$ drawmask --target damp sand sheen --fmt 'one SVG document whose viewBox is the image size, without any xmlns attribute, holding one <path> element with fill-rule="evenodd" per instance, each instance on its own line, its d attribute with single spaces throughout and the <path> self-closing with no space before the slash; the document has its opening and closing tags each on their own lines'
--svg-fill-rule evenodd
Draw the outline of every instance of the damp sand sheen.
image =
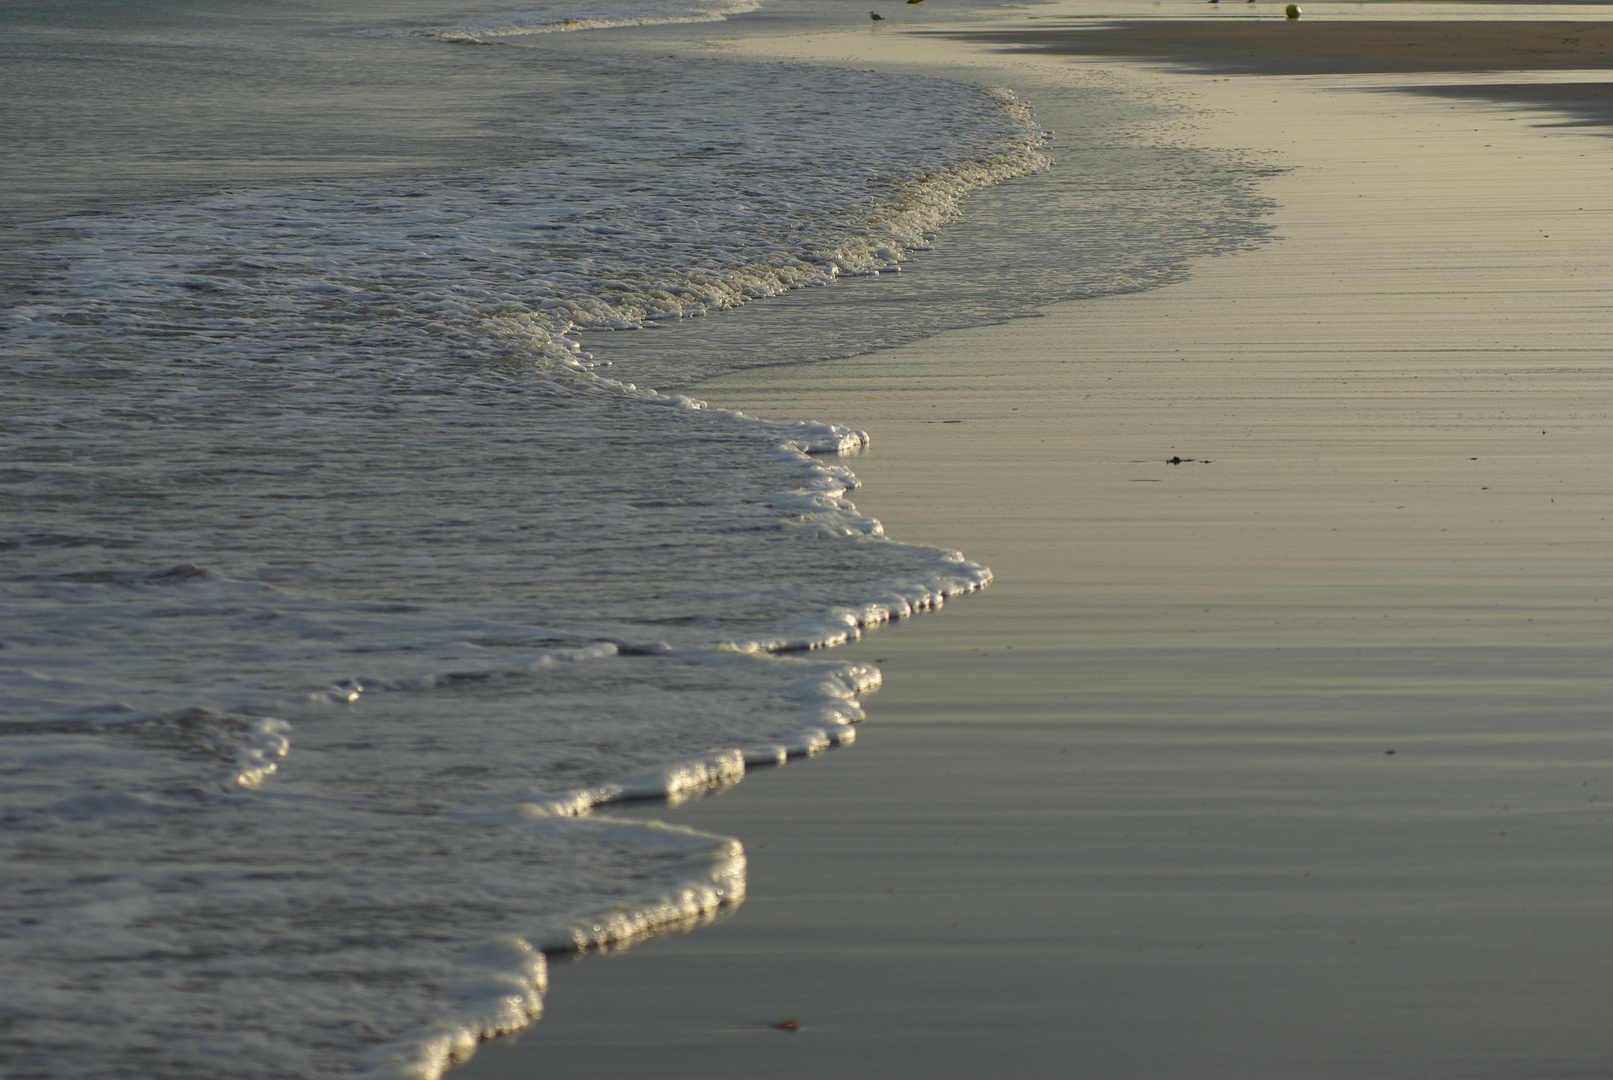
<svg viewBox="0 0 1613 1080">
<path fill-rule="evenodd" d="M 1613 396 L 1606 341 L 1613 289 L 1612 160 L 1598 130 L 1573 124 L 1600 107 L 1591 72 L 1374 76 L 1368 49 L 1352 75 L 1182 76 L 1154 63 L 1129 74 L 1200 102 L 1193 139 L 1274 153 L 1275 241 L 1256 250 L 1195 263 L 1188 280 L 1152 291 L 1058 304 L 1039 318 L 952 333 L 851 361 L 725 376 L 697 387 L 712 402 L 775 419 L 832 415 L 875 436 L 855 460 L 860 506 L 905 539 L 955 543 L 994 568 L 993 586 L 932 619 L 891 627 L 847 649 L 886 672 L 857 746 L 658 817 L 742 838 L 749 853 L 749 900 L 722 926 L 658 942 L 618 962 L 557 967 L 549 1018 L 516 1044 L 488 1046 L 463 1076 L 1377 1077 L 1599 1075 L 1613 1066 L 1602 987 L 1613 871 L 1605 803 L 1613 748 Z M 1024 51 L 976 56 L 1007 86 L 1079 60 Z M 1216 58 L 1183 22 L 1158 29 L 1184 43 L 1142 55 Z M 1510 31 L 1476 24 L 1451 36 L 1495 52 Z M 813 45 L 840 60 L 889 57 L 839 38 Z M 1023 41 L 1079 55 L 1071 36 L 1023 34 Z"/>
</svg>

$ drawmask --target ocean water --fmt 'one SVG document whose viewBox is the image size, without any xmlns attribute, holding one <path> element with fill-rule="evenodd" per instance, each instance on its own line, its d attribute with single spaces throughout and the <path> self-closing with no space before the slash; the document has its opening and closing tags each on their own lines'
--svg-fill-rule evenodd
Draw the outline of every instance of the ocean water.
<svg viewBox="0 0 1613 1080">
<path fill-rule="evenodd" d="M 713 793 L 762 765 L 848 743 L 879 672 L 816 652 L 988 584 L 990 572 L 959 553 L 902 544 L 854 508 L 852 460 L 870 438 L 825 419 L 782 425 L 702 406 L 689 385 L 733 367 L 816 360 L 1024 314 L 1048 300 L 1150 287 L 1262 234 L 1257 164 L 1140 134 L 1170 111 L 1099 80 L 1061 107 L 1073 127 L 1056 139 L 1025 96 L 949 76 L 714 58 L 700 38 L 839 24 L 864 10 L 837 0 L 611 0 L 540 4 L 69 1 L 7 4 L 0 17 L 0 478 L 0 1071 L 17 1078 L 435 1076 L 483 1035 L 527 1025 L 541 1012 L 545 951 L 604 948 L 714 917 L 744 899 L 744 851 L 734 839 L 614 820 L 594 809 L 618 800 Z M 985 2 L 946 16 L 989 17 Z"/>
</svg>

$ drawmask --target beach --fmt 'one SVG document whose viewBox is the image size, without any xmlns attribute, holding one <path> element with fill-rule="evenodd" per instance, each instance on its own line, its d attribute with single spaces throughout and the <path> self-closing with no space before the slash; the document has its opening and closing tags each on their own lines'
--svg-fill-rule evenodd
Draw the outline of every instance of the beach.
<svg viewBox="0 0 1613 1080">
<path fill-rule="evenodd" d="M 1578 1077 L 1613 1073 L 1605 1013 L 1613 500 L 1607 334 L 1613 278 L 1606 27 L 1598 5 L 1314 2 L 1294 21 L 1272 0 L 933 0 L 868 9 L 852 0 L 336 0 L 310 5 L 23 0 L 0 8 L 0 743 L 0 1074 L 61 1080 L 763 1076 Z"/>
<path fill-rule="evenodd" d="M 751 775 L 718 798 L 610 809 L 739 838 L 748 853 L 748 899 L 717 925 L 648 942 L 619 956 L 553 962 L 545 1017 L 516 1041 L 489 1043 L 454 1076 L 1371 1077 L 1597 1076 L 1613 1070 L 1603 962 L 1613 883 L 1605 791 L 1613 779 L 1613 545 L 1613 404 L 1605 343 L 1613 297 L 1613 159 L 1584 99 L 1609 62 L 1602 44 L 1521 60 L 1518 42 L 1557 40 L 1555 27 L 1439 23 L 1451 47 L 1407 61 L 1403 37 L 1434 25 L 1354 26 L 1270 18 L 1231 26 L 1196 20 L 950 38 L 819 36 L 774 47 L 841 63 L 977 65 L 982 81 L 1057 80 L 1059 71 L 1130 58 L 1124 76 L 1197 103 L 1189 140 L 1248 152 L 1267 164 L 1273 238 L 1254 249 L 1195 262 L 1171 285 L 1053 305 L 1039 317 L 957 331 L 847 360 L 728 374 L 692 388 L 712 404 L 778 420 L 828 419 L 870 431 L 871 448 L 846 460 L 863 483 L 851 497 L 899 540 L 956 548 L 995 571 L 991 587 L 836 651 L 885 672 L 854 746 Z M 1263 33 L 1291 35 L 1280 50 L 1250 46 Z M 774 303 L 824 303 L 809 290 Z"/>
</svg>

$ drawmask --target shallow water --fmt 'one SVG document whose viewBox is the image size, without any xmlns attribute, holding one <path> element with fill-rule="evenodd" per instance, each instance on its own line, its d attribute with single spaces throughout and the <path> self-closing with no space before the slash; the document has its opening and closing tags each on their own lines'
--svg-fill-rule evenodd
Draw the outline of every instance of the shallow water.
<svg viewBox="0 0 1613 1080">
<path fill-rule="evenodd" d="M 1053 147 L 1026 103 L 1005 92 L 939 77 L 671 55 L 646 48 L 750 5 L 691 2 L 517 9 L 442 4 L 13 6 L 6 11 L 5 207 L 3 533 L 4 972 L 7 1070 L 56 1076 L 435 1075 L 467 1039 L 529 1022 L 541 1007 L 544 950 L 604 946 L 711 916 L 744 896 L 744 853 L 723 837 L 588 819 L 598 802 L 721 787 L 755 765 L 845 742 L 879 676 L 870 666 L 797 656 L 984 585 L 990 572 L 953 552 L 896 543 L 846 499 L 856 480 L 842 462 L 867 436 L 829 423 L 769 424 L 657 391 L 738 367 L 839 355 L 1018 314 L 1051 297 L 1133 290 L 1173 279 L 1190 257 L 1251 242 L 1262 234 L 1250 163 L 1139 139 L 1134 131 L 1163 107 L 1094 83 L 1087 127 Z M 723 312 L 756 300 L 781 314 L 726 331 Z M 823 7 L 756 7 L 756 18 L 824 19 Z M 972 221 L 963 200 L 991 190 Z"/>
</svg>

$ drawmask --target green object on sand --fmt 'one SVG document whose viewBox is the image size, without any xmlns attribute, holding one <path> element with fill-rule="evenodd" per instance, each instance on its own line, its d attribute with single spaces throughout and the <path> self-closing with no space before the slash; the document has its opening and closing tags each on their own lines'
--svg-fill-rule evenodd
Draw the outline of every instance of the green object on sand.
<svg viewBox="0 0 1613 1080">
<path fill-rule="evenodd" d="M 1289 4 L 1285 10 L 1285 17 L 1290 20 L 1296 20 L 1300 18 L 1301 10 L 1299 6 L 1295 4 Z"/>
</svg>

